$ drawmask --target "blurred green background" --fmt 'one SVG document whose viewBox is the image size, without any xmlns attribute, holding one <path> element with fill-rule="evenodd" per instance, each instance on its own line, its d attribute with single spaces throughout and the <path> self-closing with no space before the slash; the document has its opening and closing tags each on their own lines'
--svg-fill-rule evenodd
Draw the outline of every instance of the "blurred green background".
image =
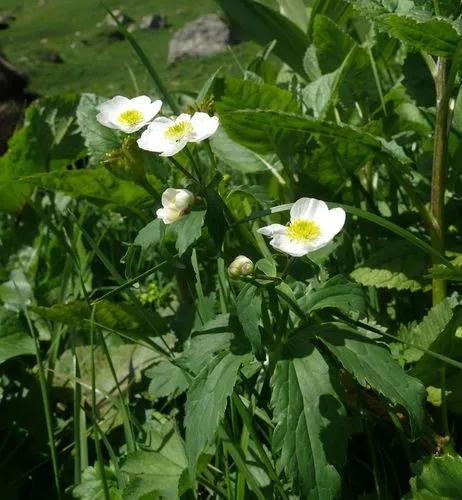
<svg viewBox="0 0 462 500">
<path fill-rule="evenodd" d="M 0 48 L 12 63 L 30 76 L 30 90 L 47 95 L 64 91 L 92 92 L 108 96 L 119 93 L 130 96 L 138 93 L 137 84 L 141 93 L 151 92 L 152 85 L 149 77 L 126 40 L 112 40 L 109 35 L 116 29 L 103 22 L 106 16 L 103 4 L 96 0 L 0 0 L 0 16 L 11 15 L 15 17 L 8 29 L 0 31 Z M 168 27 L 158 30 L 135 30 L 134 35 L 171 90 L 190 92 L 198 89 L 217 68 L 222 67 L 227 74 L 237 74 L 241 72 L 240 65 L 245 66 L 257 52 L 257 46 L 250 42 L 233 45 L 232 49 L 218 55 L 206 58 L 186 58 L 171 64 L 167 63 L 168 46 L 171 36 L 185 24 L 203 14 L 220 12 L 213 0 L 126 0 L 122 2 L 107 0 L 104 4 L 111 9 L 120 9 L 137 23 L 143 15 L 154 14 L 166 16 Z M 63 62 L 51 62 L 57 53 Z"/>
</svg>

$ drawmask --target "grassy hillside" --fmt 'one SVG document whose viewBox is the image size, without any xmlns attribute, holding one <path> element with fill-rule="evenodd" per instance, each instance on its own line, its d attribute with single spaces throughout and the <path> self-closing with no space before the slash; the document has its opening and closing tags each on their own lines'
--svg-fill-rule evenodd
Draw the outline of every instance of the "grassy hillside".
<svg viewBox="0 0 462 500">
<path fill-rule="evenodd" d="M 67 91 L 92 92 L 108 95 L 118 93 L 135 94 L 137 84 L 142 91 L 149 91 L 151 83 L 145 71 L 134 55 L 127 41 L 111 40 L 108 35 L 112 29 L 104 24 L 105 12 L 101 3 L 94 0 L 1 0 L 0 15 L 6 13 L 15 15 L 16 19 L 6 31 L 0 31 L 0 46 L 11 60 L 30 75 L 32 90 L 45 94 Z M 127 0 L 121 1 L 107 0 L 106 5 L 111 8 L 120 8 L 137 22 L 145 14 L 161 14 L 167 16 L 168 28 L 161 30 L 136 30 L 134 34 L 157 68 L 173 90 L 196 90 L 214 70 L 222 66 L 228 73 L 239 73 L 239 66 L 230 52 L 204 59 L 186 59 L 171 65 L 167 64 L 168 43 L 171 36 L 187 22 L 202 14 L 219 11 L 212 0 Z M 255 44 L 245 43 L 233 47 L 237 59 L 244 65 L 257 50 Z M 64 63 L 53 63 L 48 60 L 51 52 L 59 53 Z"/>
</svg>

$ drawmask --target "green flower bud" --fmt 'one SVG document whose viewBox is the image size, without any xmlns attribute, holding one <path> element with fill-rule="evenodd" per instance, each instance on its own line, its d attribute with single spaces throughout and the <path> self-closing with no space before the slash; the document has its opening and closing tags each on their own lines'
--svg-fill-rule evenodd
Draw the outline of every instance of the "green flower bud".
<svg viewBox="0 0 462 500">
<path fill-rule="evenodd" d="M 144 169 L 144 162 L 143 151 L 140 150 L 135 139 L 131 137 L 127 137 L 123 141 L 121 149 L 112 151 L 113 152 L 107 154 L 103 164 L 113 175 L 124 180 L 132 181 L 137 183 L 144 179 L 145 174 Z"/>
<path fill-rule="evenodd" d="M 236 279 L 242 277 L 247 276 L 252 274 L 254 269 L 254 265 L 252 261 L 247 257 L 243 255 L 239 255 L 239 256 L 235 258 L 228 268 L 228 274 L 231 278 Z"/>
</svg>

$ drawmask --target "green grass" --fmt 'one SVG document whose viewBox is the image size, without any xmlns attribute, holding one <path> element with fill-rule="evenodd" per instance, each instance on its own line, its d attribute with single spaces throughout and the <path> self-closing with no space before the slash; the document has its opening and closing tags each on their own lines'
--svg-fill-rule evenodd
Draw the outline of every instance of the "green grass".
<svg viewBox="0 0 462 500">
<path fill-rule="evenodd" d="M 1 0 L 0 13 L 13 13 L 17 18 L 8 29 L 0 33 L 0 46 L 10 60 L 29 75 L 31 80 L 30 89 L 42 94 L 50 94 L 68 91 L 97 93 L 108 96 L 119 93 L 130 95 L 137 94 L 137 84 L 141 93 L 149 92 L 153 87 L 151 80 L 126 41 L 112 41 L 107 36 L 111 29 L 103 24 L 106 13 L 102 4 L 95 0 L 42 0 L 43 5 L 39 5 L 39 0 Z M 127 0 L 123 2 L 107 0 L 106 5 L 110 8 L 120 8 L 137 22 L 144 14 L 162 14 L 167 16 L 168 28 L 159 31 L 147 30 L 136 30 L 134 35 L 172 91 L 196 91 L 210 74 L 220 67 L 228 74 L 238 74 L 240 70 L 233 56 L 229 51 L 209 58 L 184 59 L 173 64 L 167 64 L 168 44 L 172 34 L 188 22 L 202 14 L 220 11 L 212 0 Z M 249 42 L 233 47 L 235 55 L 243 66 L 249 61 L 257 51 L 257 47 Z M 61 64 L 49 62 L 46 58 L 47 51 L 57 51 L 65 62 Z M 129 71 L 133 72 L 135 83 Z"/>
</svg>

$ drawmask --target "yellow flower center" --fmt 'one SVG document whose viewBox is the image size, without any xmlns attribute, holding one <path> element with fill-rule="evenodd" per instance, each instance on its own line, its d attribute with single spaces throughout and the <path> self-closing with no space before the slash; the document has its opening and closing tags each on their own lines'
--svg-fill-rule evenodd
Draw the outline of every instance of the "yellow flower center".
<svg viewBox="0 0 462 500">
<path fill-rule="evenodd" d="M 186 136 L 193 134 L 193 127 L 189 121 L 182 121 L 177 123 L 176 123 L 167 128 L 165 132 L 165 137 L 170 140 L 176 141 L 180 141 Z"/>
<path fill-rule="evenodd" d="M 320 234 L 320 228 L 314 221 L 305 219 L 294 219 L 288 227 L 288 234 L 290 238 L 295 240 L 302 241 L 308 241 L 315 240 Z"/>
<path fill-rule="evenodd" d="M 144 117 L 142 112 L 138 110 L 132 109 L 131 110 L 127 110 L 121 113 L 118 118 L 118 122 L 122 124 L 123 125 L 130 126 L 134 126 L 136 125 L 143 120 Z"/>
</svg>

